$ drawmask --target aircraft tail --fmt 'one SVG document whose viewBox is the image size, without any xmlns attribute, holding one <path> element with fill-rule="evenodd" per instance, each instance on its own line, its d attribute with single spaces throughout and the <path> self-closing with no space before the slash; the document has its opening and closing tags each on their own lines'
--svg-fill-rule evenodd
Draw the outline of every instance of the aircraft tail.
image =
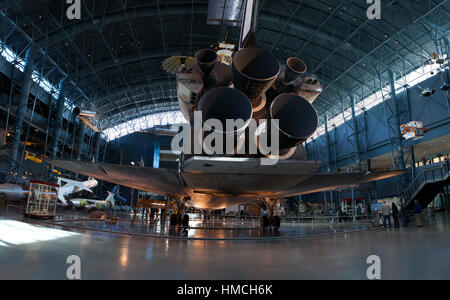
<svg viewBox="0 0 450 300">
<path fill-rule="evenodd" d="M 108 190 L 108 197 L 106 198 L 106 202 L 112 203 L 113 207 L 115 206 L 115 197 L 118 191 L 119 186 L 115 186 L 110 192 Z"/>
<path fill-rule="evenodd" d="M 117 205 L 121 207 L 127 203 L 127 199 L 119 195 L 118 190 L 119 192 L 119 187 L 117 184 L 109 193 L 108 191 L 108 196 L 106 200 L 106 202 L 111 202 L 115 206 Z"/>
</svg>

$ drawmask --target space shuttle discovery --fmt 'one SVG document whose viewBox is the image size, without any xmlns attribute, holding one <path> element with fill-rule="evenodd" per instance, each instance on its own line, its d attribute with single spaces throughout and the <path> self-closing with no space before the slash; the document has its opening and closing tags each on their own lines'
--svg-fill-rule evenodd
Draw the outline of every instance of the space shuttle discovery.
<svg viewBox="0 0 450 300">
<path fill-rule="evenodd" d="M 185 153 L 180 162 L 179 169 L 155 169 L 146 167 L 48 159 L 47 163 L 69 171 L 140 190 L 186 200 L 188 205 L 199 208 L 216 209 L 267 199 L 276 199 L 357 185 L 400 175 L 398 171 L 355 173 L 316 173 L 322 163 L 315 161 L 307 161 L 303 144 L 318 128 L 318 116 L 312 102 L 321 94 L 322 86 L 317 79 L 303 75 L 307 69 L 306 63 L 296 58 L 289 58 L 284 67 L 269 53 L 259 48 L 244 48 L 233 55 L 231 67 L 218 61 L 216 51 L 202 48 L 195 56 L 196 64 L 189 66 L 181 64 L 176 73 L 179 108 L 188 122 L 191 134 L 180 143 L 183 150 L 189 145 L 200 145 L 200 152 Z M 277 144 L 276 151 L 264 151 L 262 145 Z M 214 140 L 220 136 L 225 141 L 224 145 L 217 145 Z M 230 130 L 225 123 L 231 119 L 236 126 Z M 201 131 L 195 131 L 195 123 L 200 123 Z M 211 126 L 213 120 L 223 126 Z M 226 144 L 232 140 L 232 148 Z M 268 160 L 274 163 L 261 163 Z"/>
</svg>

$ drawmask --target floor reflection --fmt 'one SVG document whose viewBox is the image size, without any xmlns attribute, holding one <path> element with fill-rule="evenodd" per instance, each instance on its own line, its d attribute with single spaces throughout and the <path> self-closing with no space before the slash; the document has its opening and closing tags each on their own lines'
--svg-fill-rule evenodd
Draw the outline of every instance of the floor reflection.
<svg viewBox="0 0 450 300">
<path fill-rule="evenodd" d="M 126 234 L 141 235 L 153 237 L 165 237 L 199 239 L 251 239 L 300 237 L 316 235 L 321 235 L 342 233 L 368 229 L 368 224 L 364 223 L 348 223 L 332 225 L 328 224 L 300 223 L 289 223 L 283 224 L 279 230 L 272 230 L 260 228 L 258 223 L 253 220 L 222 220 L 218 219 L 206 221 L 195 217 L 191 219 L 189 228 L 179 227 L 173 228 L 169 226 L 168 220 L 152 223 L 145 221 L 139 221 L 132 223 L 128 220 L 121 220 L 113 224 L 102 221 L 98 221 L 79 219 L 60 220 L 56 224 L 68 226 L 76 228 Z"/>
</svg>

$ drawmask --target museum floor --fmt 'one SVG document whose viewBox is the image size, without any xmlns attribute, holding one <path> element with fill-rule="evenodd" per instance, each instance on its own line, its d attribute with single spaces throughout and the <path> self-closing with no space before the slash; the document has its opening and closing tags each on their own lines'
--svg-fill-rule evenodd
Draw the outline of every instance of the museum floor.
<svg viewBox="0 0 450 300">
<path fill-rule="evenodd" d="M 291 240 L 247 241 L 182 240 L 162 238 L 152 238 L 90 231 L 80 232 L 37 227 L 17 221 L 0 219 L 0 279 L 66 279 L 67 257 L 75 254 L 81 258 L 81 279 L 236 279 L 367 279 L 366 272 L 369 266 L 366 261 L 369 255 L 378 255 L 381 260 L 381 279 L 450 279 L 450 217 L 444 213 L 439 213 L 432 218 L 428 218 L 423 228 L 416 228 L 414 223 L 408 228 L 367 231 Z"/>
</svg>

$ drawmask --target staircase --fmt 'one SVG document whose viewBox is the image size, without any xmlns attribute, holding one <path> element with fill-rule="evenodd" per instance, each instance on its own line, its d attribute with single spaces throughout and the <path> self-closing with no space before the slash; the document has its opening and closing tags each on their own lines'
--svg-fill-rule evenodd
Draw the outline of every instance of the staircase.
<svg viewBox="0 0 450 300">
<path fill-rule="evenodd" d="M 437 164 L 436 165 L 421 171 L 411 183 L 405 191 L 402 196 L 408 209 L 412 209 L 414 205 L 414 200 L 418 199 L 421 204 L 423 208 L 427 207 L 429 203 L 433 200 L 442 189 L 445 186 L 450 184 L 450 163 L 447 159 L 447 161 Z"/>
</svg>

